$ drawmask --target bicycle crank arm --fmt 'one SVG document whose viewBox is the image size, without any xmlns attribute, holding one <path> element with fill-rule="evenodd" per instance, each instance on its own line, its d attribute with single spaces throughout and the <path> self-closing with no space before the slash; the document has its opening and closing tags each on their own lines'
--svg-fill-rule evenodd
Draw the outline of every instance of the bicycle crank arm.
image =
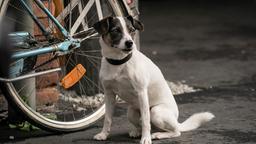
<svg viewBox="0 0 256 144">
<path fill-rule="evenodd" d="M 57 68 L 53 69 L 40 72 L 37 72 L 33 73 L 20 76 L 19 76 L 15 78 L 1 78 L 0 76 L 0 82 L 12 82 L 19 81 L 24 79 L 28 79 L 30 78 L 39 76 L 47 74 L 61 71 L 61 68 Z"/>
</svg>

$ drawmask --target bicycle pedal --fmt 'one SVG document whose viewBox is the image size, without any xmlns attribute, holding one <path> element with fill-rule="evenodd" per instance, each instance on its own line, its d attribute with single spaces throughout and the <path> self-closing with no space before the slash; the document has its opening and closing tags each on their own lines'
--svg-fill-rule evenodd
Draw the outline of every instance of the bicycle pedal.
<svg viewBox="0 0 256 144">
<path fill-rule="evenodd" d="M 79 64 L 76 66 L 65 76 L 64 77 L 61 81 L 61 85 L 66 89 L 70 88 L 71 87 L 77 83 L 83 76 L 86 72 L 86 69 L 80 64 Z"/>
</svg>

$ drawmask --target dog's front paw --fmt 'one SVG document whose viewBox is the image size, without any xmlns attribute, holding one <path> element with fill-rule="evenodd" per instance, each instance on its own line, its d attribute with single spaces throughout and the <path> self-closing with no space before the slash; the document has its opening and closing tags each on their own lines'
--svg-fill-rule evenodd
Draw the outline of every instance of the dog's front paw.
<svg viewBox="0 0 256 144">
<path fill-rule="evenodd" d="M 129 132 L 129 136 L 132 138 L 137 138 L 141 136 L 141 131 L 137 130 L 133 130 Z"/>
<path fill-rule="evenodd" d="M 141 144 L 152 144 L 151 136 L 146 136 L 148 137 L 142 137 L 140 143 Z"/>
<path fill-rule="evenodd" d="M 97 140 L 101 141 L 106 140 L 108 135 L 105 133 L 102 132 L 97 134 L 94 136 L 95 141 L 96 140 Z"/>
</svg>

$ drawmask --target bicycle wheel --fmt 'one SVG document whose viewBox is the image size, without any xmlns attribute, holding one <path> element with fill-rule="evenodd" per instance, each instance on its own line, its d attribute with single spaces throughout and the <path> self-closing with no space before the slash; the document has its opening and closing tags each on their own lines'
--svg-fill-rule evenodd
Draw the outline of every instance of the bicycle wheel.
<svg viewBox="0 0 256 144">
<path fill-rule="evenodd" d="M 67 132 L 81 130 L 91 125 L 103 116 L 105 112 L 105 108 L 103 103 L 104 95 L 100 85 L 98 76 L 100 65 L 101 57 L 97 34 L 91 27 L 94 23 L 106 16 L 115 15 L 122 16 L 123 10 L 115 0 L 64 0 L 63 9 L 57 18 L 70 33 L 72 37 L 82 40 L 81 47 L 67 54 L 60 56 L 55 53 L 51 53 L 17 60 L 12 63 L 10 67 L 11 78 L 30 75 L 51 70 L 60 70 L 46 74 L 12 82 L 1 83 L 1 88 L 5 95 L 8 102 L 13 108 L 19 112 L 30 122 L 43 129 L 52 131 Z M 50 45 L 53 44 L 34 35 L 34 25 L 28 25 L 18 18 L 28 14 L 20 6 L 11 0 L 0 3 L 1 7 L 0 15 L 5 15 L 5 21 L 14 22 L 22 26 L 17 29 L 26 33 L 22 43 L 28 46 L 23 48 L 24 45 L 15 45 L 15 50 L 22 51 L 27 50 L 36 45 L 36 47 L 43 45 Z M 75 70 L 80 63 L 86 70 L 85 75 L 74 85 L 70 88 L 64 88 L 61 82 L 70 71 Z M 62 37 L 59 37 L 54 26 L 49 21 L 47 26 L 52 35 L 56 38 L 58 42 L 62 40 Z M 20 16 L 13 17 L 10 13 L 14 8 L 15 14 Z M 18 33 L 14 33 L 14 35 L 21 37 Z M 34 41 L 31 45 L 31 40 Z M 35 7 L 33 3 L 30 4 Z"/>
</svg>

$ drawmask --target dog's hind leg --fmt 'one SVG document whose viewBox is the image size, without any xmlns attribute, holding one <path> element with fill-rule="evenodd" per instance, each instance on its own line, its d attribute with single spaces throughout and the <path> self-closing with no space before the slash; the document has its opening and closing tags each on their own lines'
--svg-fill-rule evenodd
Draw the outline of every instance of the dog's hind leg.
<svg viewBox="0 0 256 144">
<path fill-rule="evenodd" d="M 159 105 L 158 105 L 151 108 L 151 121 L 153 124 L 155 126 L 160 129 L 164 131 L 165 132 L 158 132 L 154 133 L 151 135 L 152 139 L 164 139 L 168 138 L 177 137 L 181 135 L 180 131 L 179 131 L 177 118 L 175 116 L 170 110 L 168 107 L 163 104 Z"/>
<path fill-rule="evenodd" d="M 131 131 L 129 132 L 129 136 L 133 138 L 135 138 L 141 136 L 141 120 L 140 120 L 141 118 L 140 111 L 135 109 L 130 106 L 128 108 L 127 116 L 129 121 L 133 126 Z"/>
</svg>

